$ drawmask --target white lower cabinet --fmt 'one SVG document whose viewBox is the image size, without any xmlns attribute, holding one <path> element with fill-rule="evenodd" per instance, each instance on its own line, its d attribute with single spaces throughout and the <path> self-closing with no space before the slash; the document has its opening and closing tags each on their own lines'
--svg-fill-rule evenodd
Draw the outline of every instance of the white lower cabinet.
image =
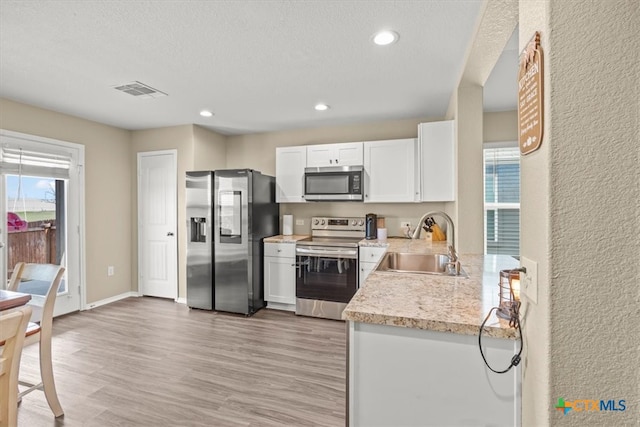
<svg viewBox="0 0 640 427">
<path fill-rule="evenodd" d="M 264 291 L 267 307 L 271 308 L 295 311 L 296 296 L 295 271 L 295 244 L 287 243 L 265 243 L 264 258 Z"/>
<path fill-rule="evenodd" d="M 521 374 L 519 366 L 502 375 L 491 372 L 485 365 L 479 352 L 477 336 L 349 321 L 348 330 L 348 402 L 349 426 L 519 426 L 521 422 Z M 519 347 L 514 340 L 483 337 L 483 346 L 493 365 L 501 368 L 507 365 Z"/>
<path fill-rule="evenodd" d="M 386 251 L 386 247 L 362 247 L 362 245 L 359 249 L 359 287 L 361 287 L 364 283 L 369 274 L 374 270 L 378 263 Z"/>
</svg>

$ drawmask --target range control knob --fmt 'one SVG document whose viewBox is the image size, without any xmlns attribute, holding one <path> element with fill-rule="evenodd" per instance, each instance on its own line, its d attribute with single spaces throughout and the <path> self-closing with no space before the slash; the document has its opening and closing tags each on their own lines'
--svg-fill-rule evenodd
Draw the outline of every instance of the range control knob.
<svg viewBox="0 0 640 427">
<path fill-rule="evenodd" d="M 318 225 L 319 224 L 319 220 L 317 219 L 314 220 L 314 225 Z"/>
<path fill-rule="evenodd" d="M 321 221 L 321 225 L 325 225 L 325 221 L 323 218 Z"/>
<path fill-rule="evenodd" d="M 356 226 L 357 224 L 357 220 L 352 220 L 351 224 L 352 226 Z"/>
<path fill-rule="evenodd" d="M 362 226 L 363 224 L 364 226 L 364 220 L 359 220 L 358 225 Z"/>
</svg>

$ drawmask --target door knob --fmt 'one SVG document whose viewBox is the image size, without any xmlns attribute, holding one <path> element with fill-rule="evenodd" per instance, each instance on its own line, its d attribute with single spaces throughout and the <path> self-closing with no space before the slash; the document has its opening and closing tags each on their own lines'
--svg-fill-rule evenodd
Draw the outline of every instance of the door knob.
<svg viewBox="0 0 640 427">
<path fill-rule="evenodd" d="M 172 232 L 167 232 L 167 236 L 174 236 L 174 233 Z"/>
</svg>

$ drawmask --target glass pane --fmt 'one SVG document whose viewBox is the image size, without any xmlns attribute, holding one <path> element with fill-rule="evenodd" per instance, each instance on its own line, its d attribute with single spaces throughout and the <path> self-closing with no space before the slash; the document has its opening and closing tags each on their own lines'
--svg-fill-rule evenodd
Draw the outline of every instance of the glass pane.
<svg viewBox="0 0 640 427">
<path fill-rule="evenodd" d="M 64 255 L 66 246 L 65 197 L 66 181 L 49 177 L 23 176 L 5 174 L 7 218 L 7 272 L 10 277 L 16 263 L 21 262 L 31 263 L 65 265 Z M 48 288 L 48 283 L 21 283 L 19 290 L 28 293 L 44 295 Z M 66 281 L 63 277 L 58 293 L 66 292 Z"/>
<path fill-rule="evenodd" d="M 487 218 L 491 212 L 496 217 L 492 218 L 491 224 L 498 224 L 489 232 L 489 220 L 487 220 L 487 254 L 502 254 L 515 256 L 519 256 L 519 232 L 520 228 L 519 219 L 519 209 L 499 209 L 497 211 L 487 211 Z"/>
<path fill-rule="evenodd" d="M 311 175 L 306 177 L 306 192 L 309 194 L 347 194 L 349 189 L 349 176 L 346 174 L 336 174 L 334 175 Z"/>
<path fill-rule="evenodd" d="M 221 191 L 219 194 L 219 202 L 220 206 L 219 210 L 220 214 L 220 236 L 241 236 L 241 191 Z"/>
<path fill-rule="evenodd" d="M 485 204 L 491 203 L 491 206 L 485 205 L 486 250 L 488 254 L 505 254 L 519 257 L 519 214 L 520 190 L 520 156 L 518 147 L 507 147 L 505 148 L 492 148 L 484 149 L 484 180 Z"/>
</svg>

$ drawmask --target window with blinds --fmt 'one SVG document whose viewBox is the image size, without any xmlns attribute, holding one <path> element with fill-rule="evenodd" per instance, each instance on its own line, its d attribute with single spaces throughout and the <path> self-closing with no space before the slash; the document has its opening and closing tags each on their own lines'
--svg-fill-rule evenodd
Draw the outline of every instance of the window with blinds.
<svg viewBox="0 0 640 427">
<path fill-rule="evenodd" d="M 510 147 L 485 145 L 484 152 L 484 204 L 485 236 L 485 254 L 501 254 L 519 257 L 520 233 L 520 156 L 518 147 Z"/>
<path fill-rule="evenodd" d="M 64 153 L 51 153 L 40 151 L 35 151 L 19 147 L 15 147 L 5 144 L 0 151 L 0 168 L 3 173 L 40 176 L 44 175 L 56 178 L 68 178 L 71 165 L 71 155 Z"/>
</svg>

